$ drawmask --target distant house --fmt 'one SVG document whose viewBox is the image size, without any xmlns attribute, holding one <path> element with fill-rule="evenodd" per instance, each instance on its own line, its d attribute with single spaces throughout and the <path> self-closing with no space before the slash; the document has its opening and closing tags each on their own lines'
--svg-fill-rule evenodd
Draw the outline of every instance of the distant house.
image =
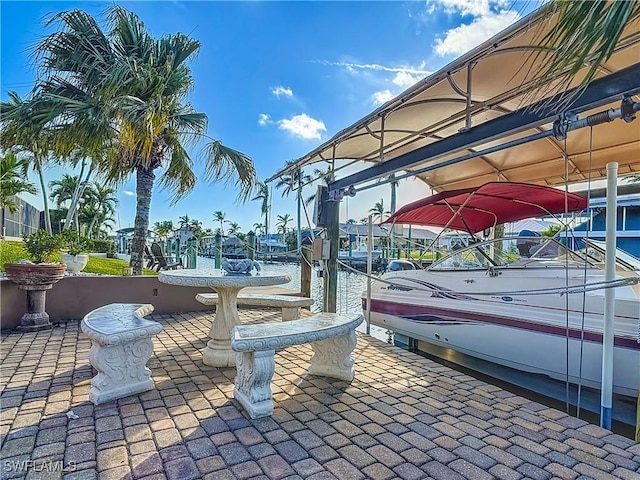
<svg viewBox="0 0 640 480">
<path fill-rule="evenodd" d="M 640 194 L 618 196 L 616 218 L 616 246 L 640 259 Z M 606 198 L 595 198 L 590 201 L 588 209 L 589 219 L 574 229 L 569 237 L 570 246 L 574 248 L 583 248 L 584 244 L 577 239 L 587 236 L 597 240 L 605 241 L 606 219 Z"/>
<path fill-rule="evenodd" d="M 257 242 L 258 244 L 258 250 L 261 252 L 278 253 L 282 253 L 287 251 L 287 245 L 282 240 L 282 235 L 278 234 L 269 234 L 267 235 L 260 235 Z"/>
<path fill-rule="evenodd" d="M 128 227 L 117 230 L 115 240 L 117 248 L 117 253 L 123 253 L 128 254 L 130 251 L 131 244 L 133 237 L 134 231 L 134 227 Z M 153 240 L 155 236 L 154 232 L 148 229 L 147 234 L 147 240 Z"/>
<path fill-rule="evenodd" d="M 28 202 L 17 196 L 11 197 L 18 207 L 16 213 L 11 213 L 8 208 L 2 207 L 2 237 L 20 238 L 24 234 L 30 234 L 40 229 L 42 223 L 42 228 L 44 228 L 44 214 Z"/>
</svg>

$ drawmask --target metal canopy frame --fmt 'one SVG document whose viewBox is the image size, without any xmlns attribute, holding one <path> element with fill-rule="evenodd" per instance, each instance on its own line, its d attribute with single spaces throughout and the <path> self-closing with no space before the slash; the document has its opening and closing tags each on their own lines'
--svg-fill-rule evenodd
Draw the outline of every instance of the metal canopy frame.
<svg viewBox="0 0 640 480">
<path fill-rule="evenodd" d="M 554 106 L 567 93 L 560 93 L 550 99 L 546 99 L 459 133 L 390 160 L 378 164 L 328 184 L 330 193 L 344 190 L 350 187 L 434 160 L 446 154 L 452 154 L 545 125 L 556 119 L 554 130 L 544 130 L 515 142 L 492 147 L 491 152 L 518 144 L 523 144 L 546 137 L 553 136 L 560 140 L 572 129 L 572 124 L 578 127 L 594 126 L 594 122 L 577 122 L 577 116 L 586 111 L 606 105 L 615 100 L 628 103 L 627 99 L 640 93 L 640 62 L 636 64 L 594 81 L 572 102 L 563 115 L 558 116 Z M 423 169 L 427 171 L 454 164 L 481 155 L 486 152 L 475 152 Z M 627 110 L 640 111 L 638 104 L 633 102 Z M 415 175 L 415 171 L 407 175 Z M 612 121 L 608 118 L 603 121 Z M 620 115 L 625 115 L 621 110 Z"/>
<path fill-rule="evenodd" d="M 629 120 L 629 107 L 640 101 L 640 77 L 638 66 L 640 55 L 640 21 L 627 25 L 611 57 L 600 68 L 597 79 L 563 113 L 549 108 L 533 109 L 532 104 L 546 105 L 537 73 L 547 58 L 539 40 L 555 25 L 556 19 L 543 7 L 458 59 L 418 83 L 272 176 L 269 181 L 318 162 L 326 162 L 335 167 L 334 174 L 346 163 L 363 162 L 374 166 L 328 183 L 334 200 L 351 186 L 351 193 L 388 182 L 380 177 L 404 170 L 407 176 L 416 176 L 437 191 L 472 187 L 495 180 L 557 185 L 604 177 L 606 163 L 619 161 L 621 175 L 640 172 L 640 129 L 617 121 L 615 126 L 601 124 L 591 139 L 588 133 L 573 132 L 566 140 L 563 134 L 580 126 L 594 126 L 584 121 L 575 121 L 575 115 L 582 114 L 591 119 L 600 118 L 594 108 L 627 109 L 619 115 Z M 587 59 L 585 67 L 563 91 L 578 87 L 591 59 Z M 619 103 L 626 95 L 628 104 Z"/>
</svg>

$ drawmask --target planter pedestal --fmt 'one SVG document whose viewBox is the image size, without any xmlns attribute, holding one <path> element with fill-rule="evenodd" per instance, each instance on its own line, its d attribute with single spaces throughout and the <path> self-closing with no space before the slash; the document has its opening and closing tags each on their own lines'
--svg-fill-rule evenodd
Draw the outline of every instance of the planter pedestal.
<svg viewBox="0 0 640 480">
<path fill-rule="evenodd" d="M 19 289 L 26 291 L 26 302 L 27 312 L 21 317 L 21 325 L 16 328 L 20 331 L 30 332 L 47 329 L 50 329 L 52 326 L 49 320 L 49 315 L 45 312 L 46 291 L 52 288 L 53 284 L 63 278 L 66 267 L 66 264 L 42 264 L 20 263 L 9 263 L 4 265 L 8 278 L 17 285 Z"/>
<path fill-rule="evenodd" d="M 45 312 L 46 290 L 51 289 L 53 285 L 48 285 L 26 286 L 18 285 L 18 288 L 26 291 L 26 300 L 27 312 L 21 318 L 21 323 L 16 329 L 23 332 L 31 332 L 53 328 L 49 320 L 49 315 Z"/>
</svg>

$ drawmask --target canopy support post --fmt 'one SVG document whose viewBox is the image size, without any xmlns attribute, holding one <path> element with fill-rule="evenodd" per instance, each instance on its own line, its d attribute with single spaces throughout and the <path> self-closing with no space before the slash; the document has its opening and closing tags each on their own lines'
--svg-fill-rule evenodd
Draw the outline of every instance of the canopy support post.
<svg viewBox="0 0 640 480">
<path fill-rule="evenodd" d="M 601 410 L 600 426 L 606 429 L 611 430 L 612 406 L 613 372 L 614 336 L 615 288 L 607 288 L 604 293 L 605 297 L 602 361 Z M 610 161 L 607 165 L 606 227 L 605 282 L 612 282 L 615 278 L 616 238 L 617 204 L 617 182 L 618 164 Z"/>
</svg>

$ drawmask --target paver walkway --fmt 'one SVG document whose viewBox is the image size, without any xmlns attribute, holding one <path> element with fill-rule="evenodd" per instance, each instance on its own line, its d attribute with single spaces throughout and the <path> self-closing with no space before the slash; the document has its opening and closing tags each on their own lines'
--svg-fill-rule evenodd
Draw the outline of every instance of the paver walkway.
<svg viewBox="0 0 640 480">
<path fill-rule="evenodd" d="M 88 361 L 89 339 L 79 331 L 79 322 L 69 322 L 48 332 L 3 334 L 1 345 L 1 478 L 194 480 L 199 479 L 392 479 L 552 479 L 640 479 L 640 446 L 628 439 L 513 394 L 367 336 L 359 335 L 356 352 L 356 378 L 352 383 L 307 375 L 305 368 L 312 352 L 309 346 L 291 347 L 277 354 L 274 381 L 274 417 L 249 420 L 232 397 L 234 370 L 204 366 L 200 357 L 212 317 L 206 313 L 191 313 L 168 316 L 149 316 L 165 326 L 155 341 L 155 352 L 149 363 L 157 390 L 95 407 L 87 399 L 93 373 Z M 241 310 L 242 321 L 278 320 L 280 310 Z"/>
</svg>

